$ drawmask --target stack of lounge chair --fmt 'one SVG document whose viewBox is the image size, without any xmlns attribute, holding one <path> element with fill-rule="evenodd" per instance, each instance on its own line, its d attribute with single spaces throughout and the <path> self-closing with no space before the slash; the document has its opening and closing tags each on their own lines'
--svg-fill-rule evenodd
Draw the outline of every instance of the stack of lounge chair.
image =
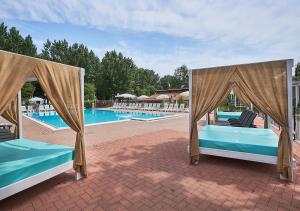
<svg viewBox="0 0 300 211">
<path fill-rule="evenodd" d="M 44 112 L 55 111 L 54 107 L 52 106 L 54 105 L 50 105 L 47 104 L 43 105 L 39 105 L 37 109 L 34 109 L 33 106 L 29 105 L 26 109 L 26 106 L 21 106 L 21 111 L 24 113 L 30 113 L 35 111 L 40 112 Z"/>
<path fill-rule="evenodd" d="M 175 104 L 171 103 L 164 103 L 162 109 L 161 107 L 161 103 L 143 103 L 145 104 L 139 103 L 114 103 L 112 107 L 114 109 L 136 110 L 149 111 L 156 111 L 175 112 L 187 112 L 189 111 L 188 108 L 185 108 L 184 104 L 180 104 L 180 105 L 176 103 Z"/>
<path fill-rule="evenodd" d="M 225 126 L 242 127 L 256 127 L 253 123 L 254 119 L 256 118 L 257 114 L 250 110 L 244 110 L 240 116 L 240 118 L 238 119 L 228 119 L 226 123 L 223 123 L 217 125 Z"/>
</svg>

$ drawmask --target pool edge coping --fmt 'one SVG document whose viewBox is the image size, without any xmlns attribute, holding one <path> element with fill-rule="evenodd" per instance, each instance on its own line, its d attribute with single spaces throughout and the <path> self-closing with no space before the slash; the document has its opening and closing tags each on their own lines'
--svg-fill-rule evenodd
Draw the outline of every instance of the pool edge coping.
<svg viewBox="0 0 300 211">
<path fill-rule="evenodd" d="M 149 122 L 163 120 L 175 118 L 181 116 L 178 114 L 174 114 L 174 115 L 159 117 L 151 119 L 136 118 L 123 120 L 114 121 L 98 123 L 85 124 L 84 127 L 100 125 L 107 124 L 117 123 L 130 121 L 134 121 Z M 53 126 L 38 120 L 23 113 L 22 116 L 23 116 L 37 123 L 38 124 L 43 126 L 53 131 L 58 131 L 68 129 L 72 129 L 69 127 L 65 127 L 57 128 Z"/>
</svg>

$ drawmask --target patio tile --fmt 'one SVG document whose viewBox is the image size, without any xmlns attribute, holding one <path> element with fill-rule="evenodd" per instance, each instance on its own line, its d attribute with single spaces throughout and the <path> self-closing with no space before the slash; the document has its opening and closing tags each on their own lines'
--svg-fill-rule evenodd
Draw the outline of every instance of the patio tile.
<svg viewBox="0 0 300 211">
<path fill-rule="evenodd" d="M 85 142 L 89 142 L 86 149 L 89 177 L 79 181 L 75 181 L 73 171 L 67 172 L 1 201 L 0 203 L 1 211 L 17 209 L 22 210 L 289 210 L 300 210 L 300 191 L 299 166 L 296 179 L 294 184 L 279 181 L 275 166 L 252 162 L 208 156 L 201 156 L 200 163 L 196 166 L 189 165 L 187 153 L 188 135 L 186 130 L 178 130 L 179 125 L 172 129 L 173 125 L 169 126 L 165 123 L 158 122 L 150 125 L 148 129 L 141 134 L 137 132 L 127 135 L 120 133 L 114 136 L 114 141 L 109 141 L 107 137 L 101 140 L 105 133 L 103 127 L 98 132 L 96 127 L 92 127 L 86 130 L 94 130 L 93 140 L 88 137 Z M 43 129 L 41 134 L 35 135 L 50 143 L 53 137 L 56 141 L 63 138 L 66 143 L 73 143 L 73 137 L 69 129 L 65 134 L 60 132 L 54 133 Z M 127 122 L 104 127 L 107 130 L 116 127 L 132 128 L 130 130 L 140 130 L 140 126 L 136 123 Z M 295 145 L 295 152 L 300 158 L 300 146 Z M 185 120 L 177 121 L 185 124 Z"/>
</svg>

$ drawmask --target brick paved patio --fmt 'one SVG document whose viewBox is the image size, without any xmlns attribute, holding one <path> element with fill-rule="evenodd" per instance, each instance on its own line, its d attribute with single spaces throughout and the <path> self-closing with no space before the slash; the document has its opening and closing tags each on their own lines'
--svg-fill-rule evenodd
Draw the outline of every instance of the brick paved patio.
<svg viewBox="0 0 300 211">
<path fill-rule="evenodd" d="M 155 132 L 151 132 L 93 146 L 88 146 L 87 150 L 89 177 L 79 181 L 75 181 L 73 172 L 64 173 L 41 184 L 15 195 L 0 202 L 0 210 L 20 209 L 25 210 L 89 210 L 93 209 L 100 210 L 224 210 L 228 209 L 239 210 L 300 210 L 300 180 L 298 179 L 292 184 L 279 181 L 275 166 L 264 164 L 202 155 L 200 164 L 196 166 L 188 165 L 187 148 L 187 133 L 182 131 L 167 129 L 163 129 Z M 300 156 L 300 148 L 297 144 L 296 149 L 296 154 Z M 300 173 L 298 169 L 297 176 Z"/>
</svg>

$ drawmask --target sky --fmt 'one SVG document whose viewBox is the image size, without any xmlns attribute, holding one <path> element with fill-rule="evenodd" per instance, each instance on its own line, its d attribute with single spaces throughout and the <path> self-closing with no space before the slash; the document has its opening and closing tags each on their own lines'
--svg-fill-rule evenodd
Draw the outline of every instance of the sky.
<svg viewBox="0 0 300 211">
<path fill-rule="evenodd" d="M 86 45 L 102 58 L 106 51 L 115 50 L 122 52 L 126 57 L 131 57 L 138 66 L 155 70 L 159 75 L 173 74 L 175 68 L 185 64 L 189 68 L 199 68 L 270 60 L 285 59 L 291 58 L 295 60 L 295 65 L 300 59 L 300 0 L 270 1 L 253 0 L 249 1 L 241 0 L 185 0 L 134 0 L 130 1 L 118 0 L 61 0 L 57 1 L 21 0 L 0 0 L 0 21 L 11 27 L 16 26 L 24 36 L 30 34 L 40 51 L 47 38 L 51 41 L 65 39 L 70 43 L 82 43 Z"/>
</svg>

